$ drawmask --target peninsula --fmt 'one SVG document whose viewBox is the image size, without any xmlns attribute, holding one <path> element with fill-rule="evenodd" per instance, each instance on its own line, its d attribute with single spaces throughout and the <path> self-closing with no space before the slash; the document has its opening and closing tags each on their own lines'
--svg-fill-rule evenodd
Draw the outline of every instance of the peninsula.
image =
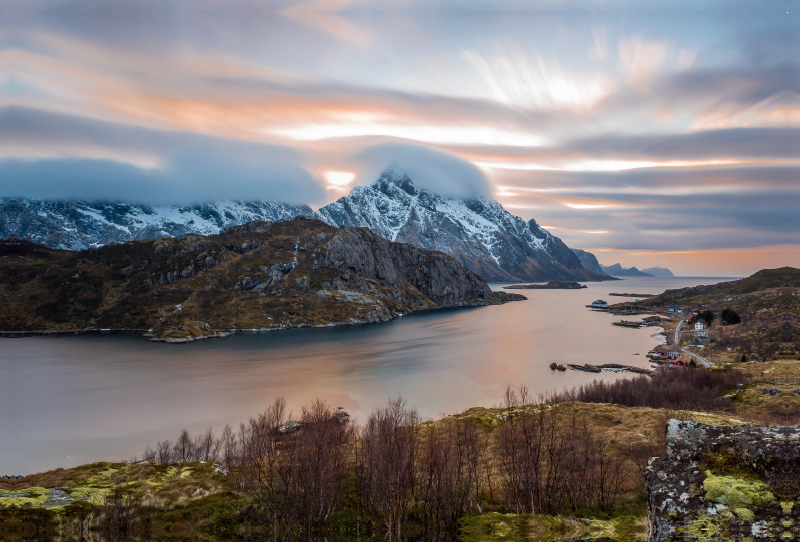
<svg viewBox="0 0 800 542">
<path fill-rule="evenodd" d="M 0 241 L 0 302 L 4 308 L 0 317 L 0 330 L 7 334 L 116 330 L 140 331 L 153 340 L 184 342 L 225 335 L 232 330 L 265 330 L 384 322 L 416 311 L 439 308 L 492 305 L 525 298 L 521 295 L 493 292 L 484 280 L 448 255 L 382 239 L 367 228 L 337 228 L 306 216 L 280 222 L 251 222 L 212 236 L 189 234 L 174 238 L 130 242 L 75 252 L 52 249 L 13 237 Z"/>
</svg>

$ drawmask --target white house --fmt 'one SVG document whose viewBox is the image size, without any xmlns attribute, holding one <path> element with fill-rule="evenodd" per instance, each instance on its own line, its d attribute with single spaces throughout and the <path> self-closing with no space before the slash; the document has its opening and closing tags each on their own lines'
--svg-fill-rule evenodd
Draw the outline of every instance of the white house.
<svg viewBox="0 0 800 542">
<path fill-rule="evenodd" d="M 705 323 L 704 323 L 701 321 L 697 321 L 695 324 L 695 331 L 701 331 L 705 329 L 706 327 Z"/>
</svg>

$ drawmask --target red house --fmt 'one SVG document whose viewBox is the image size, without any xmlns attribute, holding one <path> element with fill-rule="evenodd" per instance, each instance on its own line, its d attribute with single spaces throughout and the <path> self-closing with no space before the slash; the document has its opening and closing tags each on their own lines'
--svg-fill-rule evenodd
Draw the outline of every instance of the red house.
<svg viewBox="0 0 800 542">
<path fill-rule="evenodd" d="M 656 349 L 656 353 L 660 356 L 670 358 L 672 361 L 680 357 L 681 352 L 673 349 L 667 346 L 661 346 Z"/>
</svg>

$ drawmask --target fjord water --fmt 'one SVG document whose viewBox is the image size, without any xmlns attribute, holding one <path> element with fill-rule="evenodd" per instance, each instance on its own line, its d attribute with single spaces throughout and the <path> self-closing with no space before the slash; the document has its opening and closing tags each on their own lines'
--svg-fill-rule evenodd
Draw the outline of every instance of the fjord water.
<svg viewBox="0 0 800 542">
<path fill-rule="evenodd" d="M 624 378 L 628 375 L 550 371 L 549 363 L 619 363 L 648 367 L 646 352 L 663 341 L 656 328 L 629 329 L 610 325 L 617 317 L 584 308 L 598 297 L 614 303 L 624 299 L 607 296 L 609 292 L 660 293 L 666 289 L 721 282 L 711 278 L 632 278 L 621 281 L 588 284 L 587 290 L 522 290 L 529 300 L 500 306 L 423 312 L 385 324 L 319 329 L 300 329 L 247 334 L 183 345 L 153 344 L 131 334 L 96 334 L 0 339 L 0 474 L 29 474 L 101 460 L 117 461 L 141 454 L 145 446 L 164 439 L 174 439 L 185 426 L 194 434 L 212 425 L 219 431 L 226 422 L 235 426 L 268 406 L 276 396 L 284 395 L 294 412 L 317 397 L 344 408 L 357 420 L 363 420 L 373 407 L 401 394 L 426 417 L 437 417 L 471 407 L 499 405 L 506 385 L 525 383 L 535 392 L 575 386 L 599 378 Z"/>
</svg>

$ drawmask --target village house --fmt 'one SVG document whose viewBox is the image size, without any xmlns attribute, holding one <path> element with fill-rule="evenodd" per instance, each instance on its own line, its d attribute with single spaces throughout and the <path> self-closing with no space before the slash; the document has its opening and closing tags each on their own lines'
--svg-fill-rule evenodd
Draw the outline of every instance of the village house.
<svg viewBox="0 0 800 542">
<path fill-rule="evenodd" d="M 705 329 L 706 327 L 705 323 L 701 321 L 697 321 L 695 324 L 695 331 L 701 331 Z"/>
<path fill-rule="evenodd" d="M 655 351 L 658 356 L 662 357 L 666 357 L 672 360 L 679 358 L 681 354 L 681 352 L 673 349 L 668 346 L 658 346 Z"/>
<path fill-rule="evenodd" d="M 677 313 L 680 311 L 679 307 L 675 306 L 670 306 L 669 305 L 668 310 L 670 313 Z"/>
</svg>

